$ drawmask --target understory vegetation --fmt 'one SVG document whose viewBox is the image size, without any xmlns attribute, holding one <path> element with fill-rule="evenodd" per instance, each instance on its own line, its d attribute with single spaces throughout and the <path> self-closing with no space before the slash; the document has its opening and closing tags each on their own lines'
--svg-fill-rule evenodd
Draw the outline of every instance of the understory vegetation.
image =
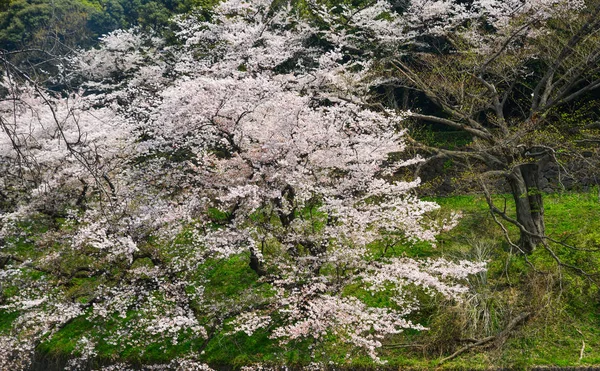
<svg viewBox="0 0 600 371">
<path fill-rule="evenodd" d="M 443 207 L 438 212 L 442 214 L 460 210 L 463 215 L 457 227 L 438 236 L 437 248 L 427 244 L 386 246 L 374 243 L 370 248 L 374 253 L 390 256 L 408 256 L 417 258 L 440 257 L 488 262 L 488 270 L 470 277 L 465 300 L 458 302 L 438 297 L 425 299 L 422 310 L 413 316 L 415 321 L 428 327 L 428 331 L 405 333 L 391 337 L 384 342 L 381 352 L 385 365 L 374 365 L 370 358 L 353 353 L 351 348 L 342 346 L 332 335 L 314 351 L 315 343 L 308 340 L 282 346 L 268 336 L 268 332 L 259 330 L 250 336 L 242 332 L 232 336 L 227 324 L 208 341 L 186 333 L 180 334 L 176 341 L 165 339 L 148 346 L 136 346 L 135 342 L 119 342 L 118 335 L 138 313 L 134 310 L 128 311 L 124 317 L 114 317 L 94 322 L 78 316 L 47 340 L 42 340 L 36 350 L 38 362 L 61 369 L 73 357 L 81 355 L 83 343 L 91 340 L 97 343 L 94 357 L 88 361 L 91 368 L 122 362 L 132 365 L 163 364 L 200 353 L 204 361 L 213 367 L 240 367 L 260 364 L 274 367 L 284 364 L 296 369 L 313 365 L 337 365 L 342 368 L 429 369 L 437 367 L 444 369 L 486 369 L 490 367 L 523 368 L 548 365 L 571 367 L 597 365 L 600 361 L 600 296 L 597 284 L 571 269 L 558 267 L 556 261 L 541 249 L 526 258 L 508 246 L 501 230 L 491 216 L 486 201 L 480 196 L 468 195 L 434 199 Z M 546 222 L 552 236 L 579 247 L 581 251 L 565 248 L 556 252 L 563 263 L 590 269 L 600 264 L 600 209 L 597 189 L 587 192 L 552 194 L 546 196 Z M 237 255 L 228 258 L 208 260 L 198 273 L 205 283 L 205 296 L 216 301 L 228 301 L 232 305 L 248 298 L 243 294 L 253 289 L 255 295 L 272 295 L 248 264 L 248 256 Z M 35 233 L 48 228 L 69 228 L 60 220 L 39 220 L 23 226 L 24 239 L 18 246 L 20 255 L 35 254 Z M 443 361 L 445 357 L 479 340 L 499 335 L 514 318 L 523 313 L 531 314 L 505 338 L 499 338 L 468 350 L 451 360 Z M 84 302 L 96 284 L 85 278 L 70 278 L 70 295 L 76 300 Z M 357 286 L 347 288 L 371 306 L 388 306 L 389 298 L 384 295 L 373 296 Z M 7 334 L 18 314 L 4 311 L 0 319 L 0 334 Z M 495 200 L 512 207 L 510 195 L 495 195 Z M 3 286 L 3 297 L 18 294 L 18 288 Z M 518 231 L 509 227 L 510 236 L 517 239 Z M 169 254 L 168 247 L 154 246 L 165 254 Z M 129 337 L 134 339 L 145 335 L 132 333 Z M 152 262 L 148 260 L 138 264 L 151 266 Z"/>
</svg>

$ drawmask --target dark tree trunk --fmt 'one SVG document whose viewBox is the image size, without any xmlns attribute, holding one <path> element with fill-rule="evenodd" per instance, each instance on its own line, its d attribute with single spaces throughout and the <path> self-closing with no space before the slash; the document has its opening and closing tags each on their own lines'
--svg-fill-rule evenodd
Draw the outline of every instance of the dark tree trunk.
<svg viewBox="0 0 600 371">
<path fill-rule="evenodd" d="M 254 249 L 250 249 L 250 261 L 249 265 L 251 269 L 255 271 L 257 275 L 261 277 L 266 275 L 267 272 L 264 268 L 263 264 L 258 257 L 255 252 Z"/>
<path fill-rule="evenodd" d="M 542 242 L 540 236 L 545 235 L 544 214 L 543 202 L 539 182 L 540 178 L 539 165 L 535 163 L 518 165 L 514 168 L 509 179 L 509 181 L 516 206 L 517 221 L 525 228 L 525 231 L 521 230 L 519 244 L 523 252 L 527 254 L 531 254 L 536 246 Z"/>
</svg>

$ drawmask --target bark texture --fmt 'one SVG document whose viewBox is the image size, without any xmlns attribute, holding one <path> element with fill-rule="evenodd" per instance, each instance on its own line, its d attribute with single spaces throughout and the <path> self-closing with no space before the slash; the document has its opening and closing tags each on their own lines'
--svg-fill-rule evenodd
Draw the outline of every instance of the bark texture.
<svg viewBox="0 0 600 371">
<path fill-rule="evenodd" d="M 543 200 L 539 184 L 540 176 L 539 165 L 535 163 L 516 165 L 509 178 L 509 182 L 515 202 L 517 219 L 523 228 L 520 232 L 520 236 L 519 245 L 525 254 L 531 254 L 536 246 L 541 243 L 541 238 L 545 233 Z"/>
</svg>

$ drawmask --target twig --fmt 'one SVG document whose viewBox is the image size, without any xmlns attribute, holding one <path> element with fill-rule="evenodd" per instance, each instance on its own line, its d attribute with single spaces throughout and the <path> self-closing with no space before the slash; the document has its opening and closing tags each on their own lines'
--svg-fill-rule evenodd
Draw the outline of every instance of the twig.
<svg viewBox="0 0 600 371">
<path fill-rule="evenodd" d="M 579 329 L 575 328 L 578 333 L 582 336 L 582 346 L 580 350 L 579 362 L 581 362 L 584 355 L 585 347 L 584 335 L 583 334 Z"/>
<path fill-rule="evenodd" d="M 523 312 L 513 319 L 503 331 L 498 334 L 494 336 L 489 336 L 485 338 L 481 339 L 474 343 L 468 345 L 458 350 L 449 356 L 442 359 L 437 363 L 440 365 L 448 361 L 473 348 L 483 345 L 487 344 L 493 341 L 497 343 L 498 345 L 503 342 L 510 332 L 521 322 L 527 319 L 532 313 L 527 312 Z"/>
<path fill-rule="evenodd" d="M 401 343 L 399 344 L 394 344 L 382 345 L 382 348 L 387 349 L 410 348 L 408 347 L 423 348 L 426 346 L 423 344 L 415 344 L 405 343 Z"/>
</svg>

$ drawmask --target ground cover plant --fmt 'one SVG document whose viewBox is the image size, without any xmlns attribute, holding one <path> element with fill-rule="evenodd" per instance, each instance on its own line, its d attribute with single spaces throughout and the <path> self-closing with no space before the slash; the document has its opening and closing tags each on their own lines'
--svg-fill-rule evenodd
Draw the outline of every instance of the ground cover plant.
<svg viewBox="0 0 600 371">
<path fill-rule="evenodd" d="M 425 310 L 414 317 L 430 329 L 422 334 L 412 333 L 399 334 L 384 341 L 380 355 L 388 364 L 376 367 L 428 369 L 440 366 L 439 361 L 463 346 L 459 338 L 494 336 L 517 312 L 534 309 L 536 314 L 514 331 L 501 348 L 476 348 L 442 364 L 442 368 L 528 367 L 541 365 L 584 366 L 597 364 L 596 350 L 599 346 L 597 287 L 565 270 L 559 280 L 554 261 L 541 253 L 531 258 L 539 269 L 553 274 L 535 273 L 502 239 L 502 233 L 496 227 L 483 197 L 458 196 L 435 200 L 442 206 L 441 213 L 463 209 L 463 216 L 456 228 L 439 236 L 438 248 L 423 246 L 419 249 L 397 247 L 390 254 L 410 254 L 414 257 L 439 256 L 464 259 L 489 261 L 487 272 L 469 279 L 467 301 L 459 303 L 437 299 L 426 303 Z M 313 362 L 323 368 L 333 361 L 350 368 L 374 366 L 368 358 L 357 356 L 347 359 L 349 348 L 340 346 L 334 337 L 322 344 L 312 359 L 310 343 L 296 344 L 292 347 L 281 347 L 261 329 L 249 336 L 243 332 L 231 337 L 229 326 L 224 328 L 207 343 L 188 334 L 181 337 L 178 345 L 157 342 L 151 347 L 128 344 L 121 346 L 97 346 L 97 358 L 87 365 L 100 369 L 102 364 L 114 362 L 115 357 L 121 360 L 125 369 L 138 365 L 156 363 L 166 365 L 172 360 L 203 352 L 204 360 L 214 366 L 278 365 L 284 362 L 291 366 L 306 366 Z M 598 244 L 598 201 L 596 192 L 548 196 L 547 209 L 548 226 L 560 234 L 576 230 L 581 233 L 569 234 L 570 242 L 593 248 Z M 77 349 L 83 339 L 106 339 L 121 327 L 127 327 L 127 319 L 116 319 L 111 326 L 96 324 L 80 319 L 59 330 L 52 339 L 44 342 L 38 348 L 42 364 L 63 364 L 70 358 L 82 354 Z M 257 277 L 247 263 L 247 257 L 239 256 L 229 260 L 208 263 L 206 269 L 211 273 L 203 275 L 210 281 L 206 288 L 207 296 L 228 297 L 233 302 Z M 561 256 L 568 262 L 587 261 L 599 255 L 565 250 Z M 10 333 L 12 323 L 19 315 L 2 315 L 2 330 L 4 334 Z M 375 305 L 386 298 L 362 296 L 368 304 Z M 496 197 L 498 201 L 505 197 L 510 199 L 510 195 Z M 519 232 L 512 230 L 514 238 Z"/>
<path fill-rule="evenodd" d="M 552 217 L 552 202 L 547 203 L 544 230 L 531 230 L 521 214 L 525 199 L 529 212 L 542 216 L 541 193 L 532 186 L 512 197 L 494 196 L 484 184 L 486 205 L 471 198 L 421 200 L 416 194 L 420 181 L 411 174 L 425 163 L 407 129 L 418 119 L 435 119 L 376 100 L 381 89 L 400 81 L 387 70 L 387 61 L 405 62 L 404 54 L 447 36 L 490 37 L 481 42 L 488 46 L 505 38 L 522 22 L 533 28 L 517 39 L 532 44 L 531 59 L 550 31 L 563 30 L 562 41 L 583 34 L 586 42 L 570 46 L 567 55 L 586 53 L 588 65 L 598 58 L 595 41 L 595 3 L 547 1 L 509 9 L 497 2 L 419 2 L 393 5 L 384 1 L 354 4 L 228 0 L 172 19 L 173 32 L 167 36 L 145 29 L 117 30 L 102 37 L 96 49 L 81 50 L 54 63 L 62 72 L 51 81 L 41 81 L 3 54 L 0 153 L 0 367 L 17 370 L 54 365 L 58 369 L 208 369 L 212 367 L 377 367 L 497 364 L 511 366 L 560 361 L 566 364 L 593 363 L 585 351 L 598 343 L 594 327 L 584 328 L 597 318 L 595 272 L 598 261 L 594 217 L 589 224 L 574 223 L 566 216 L 575 205 L 580 213 L 597 214 L 597 202 L 589 195 L 565 195 Z M 512 149 L 523 146 L 501 138 L 513 125 L 478 121 L 438 100 L 452 118 L 436 118 L 466 129 L 475 139 L 460 144 L 460 151 L 442 150 L 443 155 L 468 153 L 480 159 L 497 156 L 481 149 L 481 139 L 505 155 L 511 170 L 526 167 Z M 561 334 L 563 343 L 548 345 L 531 362 L 516 353 L 525 343 L 541 344 Z M 578 58 L 569 76 L 576 79 L 590 72 L 589 85 L 568 85 L 587 93 L 595 87 L 594 69 L 583 69 Z M 552 27 L 552 21 L 564 16 L 580 21 L 574 31 Z M 559 354 L 584 340 L 576 360 Z M 577 332 L 550 326 L 550 319 L 562 318 Z M 515 56 L 505 44 L 503 63 Z M 521 125 L 510 137 L 522 139 Z M 409 68 L 394 68 L 415 79 Z M 550 99 L 552 88 L 541 94 Z M 541 147 L 532 136 L 532 148 Z M 553 328 L 552 335 L 538 335 Z"/>
</svg>

